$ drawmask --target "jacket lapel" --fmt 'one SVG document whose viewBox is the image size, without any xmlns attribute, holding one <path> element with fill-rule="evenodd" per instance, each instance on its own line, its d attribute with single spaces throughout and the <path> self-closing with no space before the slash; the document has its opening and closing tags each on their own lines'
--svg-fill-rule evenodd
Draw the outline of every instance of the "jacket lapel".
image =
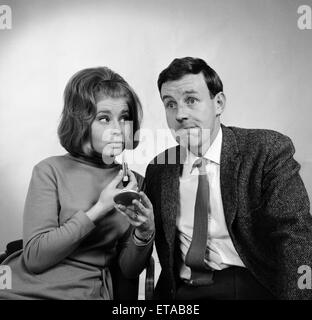
<svg viewBox="0 0 312 320">
<path fill-rule="evenodd" d="M 175 238 L 176 224 L 177 213 L 179 212 L 180 208 L 179 178 L 183 168 L 182 164 L 184 160 L 183 156 L 184 156 L 179 147 L 170 148 L 166 153 L 165 163 L 162 171 L 161 172 L 160 182 L 161 194 L 161 210 L 163 226 L 165 234 L 166 239 L 170 247 L 173 249 L 174 245 Z"/>
<path fill-rule="evenodd" d="M 220 176 L 221 192 L 225 218 L 229 231 L 232 230 L 231 226 L 235 218 L 237 211 L 238 192 L 237 185 L 238 173 L 241 161 L 241 159 L 235 136 L 232 130 L 222 125 L 222 129 L 223 137 L 222 142 L 221 157 Z"/>
<path fill-rule="evenodd" d="M 183 165 L 182 166 L 184 156 L 180 148 L 174 147 L 176 148 L 169 149 L 166 154 L 165 163 L 161 171 L 160 184 L 161 191 L 160 196 L 161 210 L 163 226 L 166 238 L 169 245 L 173 248 L 175 239 L 176 221 L 177 214 L 180 209 L 179 179 Z M 220 176 L 221 192 L 225 218 L 228 229 L 231 230 L 231 226 L 235 218 L 237 211 L 238 192 L 237 187 L 238 172 L 240 167 L 241 159 L 235 136 L 232 130 L 222 125 L 223 136 L 221 153 Z M 172 155 L 174 151 L 176 154 L 176 161 L 172 161 Z"/>
</svg>

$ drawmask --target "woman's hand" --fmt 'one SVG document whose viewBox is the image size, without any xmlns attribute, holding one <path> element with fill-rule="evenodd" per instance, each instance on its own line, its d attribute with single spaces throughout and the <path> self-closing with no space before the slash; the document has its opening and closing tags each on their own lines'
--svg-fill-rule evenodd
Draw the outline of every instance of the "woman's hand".
<svg viewBox="0 0 312 320">
<path fill-rule="evenodd" d="M 127 217 L 130 224 L 135 227 L 135 234 L 139 239 L 146 240 L 150 238 L 153 234 L 155 230 L 154 218 L 153 207 L 149 199 L 142 190 L 140 193 L 141 201 L 135 200 L 132 201 L 133 205 L 127 207 L 120 205 L 115 206 L 116 210 Z"/>
<path fill-rule="evenodd" d="M 117 187 L 122 180 L 122 169 L 117 175 L 102 191 L 96 204 L 88 211 L 86 213 L 90 219 L 94 222 L 96 222 L 106 215 L 110 211 L 114 208 L 115 203 L 113 199 L 115 195 L 116 195 L 121 191 Z M 129 169 L 128 173 L 129 177 L 129 181 L 128 185 L 123 190 L 137 190 L 137 181 L 134 174 Z"/>
</svg>

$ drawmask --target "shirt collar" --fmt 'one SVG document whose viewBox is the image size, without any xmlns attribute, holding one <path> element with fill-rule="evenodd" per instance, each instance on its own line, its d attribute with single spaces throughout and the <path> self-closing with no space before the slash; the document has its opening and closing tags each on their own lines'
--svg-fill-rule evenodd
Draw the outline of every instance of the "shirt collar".
<svg viewBox="0 0 312 320">
<path fill-rule="evenodd" d="M 217 135 L 211 146 L 209 148 L 203 157 L 211 161 L 220 165 L 221 152 L 222 140 L 222 128 L 220 127 Z"/>
<path fill-rule="evenodd" d="M 222 140 L 222 128 L 220 127 L 216 137 L 212 144 L 206 152 L 203 158 L 207 159 L 219 165 L 220 165 L 221 152 Z M 200 158 L 188 150 L 186 155 L 186 159 L 184 165 L 185 169 L 188 169 L 188 173 L 192 171 L 194 162 L 198 159 Z"/>
</svg>

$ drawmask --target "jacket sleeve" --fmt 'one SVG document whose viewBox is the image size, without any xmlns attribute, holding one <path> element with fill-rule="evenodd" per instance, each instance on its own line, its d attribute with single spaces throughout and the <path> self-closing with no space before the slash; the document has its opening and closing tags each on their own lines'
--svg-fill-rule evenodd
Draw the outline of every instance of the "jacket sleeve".
<svg viewBox="0 0 312 320">
<path fill-rule="evenodd" d="M 310 213 L 310 205 L 308 196 L 302 180 L 299 174 L 300 166 L 293 157 L 295 150 L 291 140 L 287 137 L 279 134 L 270 145 L 264 169 L 263 189 L 265 202 L 264 207 L 265 216 L 269 221 L 272 226 L 271 241 L 277 255 L 278 267 L 278 272 L 276 276 L 279 298 L 284 299 L 312 299 L 312 290 L 303 289 L 299 287 L 298 282 L 300 274 L 298 273 L 300 266 L 306 265 L 312 267 L 312 219 Z"/>
<path fill-rule="evenodd" d="M 159 181 L 161 173 L 159 172 L 160 166 L 156 164 L 155 159 L 147 168 L 145 178 L 145 192 L 154 206 L 154 210 L 155 226 L 156 231 L 155 236 L 155 246 L 157 254 L 161 267 L 161 271 L 155 288 L 154 295 L 154 299 L 159 300 L 170 300 L 173 298 L 174 278 L 173 269 L 169 262 L 170 260 L 170 253 L 168 243 L 165 236 L 162 219 L 160 213 L 161 205 L 156 199 L 160 192 L 159 187 Z"/>
<path fill-rule="evenodd" d="M 40 273 L 55 265 L 71 254 L 77 248 L 81 242 L 95 227 L 93 223 L 83 211 L 79 211 L 75 214 L 67 221 L 63 225 L 59 225 L 59 218 L 60 205 L 58 199 L 58 194 L 56 178 L 52 168 L 47 163 L 41 163 L 34 167 L 27 195 L 24 209 L 23 228 L 23 236 L 24 250 L 23 255 L 25 264 L 29 271 L 35 273 Z"/>
</svg>

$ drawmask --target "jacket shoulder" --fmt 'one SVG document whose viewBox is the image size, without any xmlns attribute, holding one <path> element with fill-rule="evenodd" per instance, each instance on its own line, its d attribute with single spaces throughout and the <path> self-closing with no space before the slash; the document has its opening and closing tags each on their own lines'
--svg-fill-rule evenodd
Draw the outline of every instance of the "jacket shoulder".
<svg viewBox="0 0 312 320">
<path fill-rule="evenodd" d="M 273 148 L 278 149 L 283 146 L 291 146 L 293 149 L 293 145 L 291 140 L 288 136 L 276 131 L 268 129 L 251 129 L 235 127 L 227 127 L 227 129 L 231 130 L 235 136 L 238 147 L 240 151 L 244 151 L 253 150 L 256 148 L 265 150 L 269 150 Z"/>
</svg>

